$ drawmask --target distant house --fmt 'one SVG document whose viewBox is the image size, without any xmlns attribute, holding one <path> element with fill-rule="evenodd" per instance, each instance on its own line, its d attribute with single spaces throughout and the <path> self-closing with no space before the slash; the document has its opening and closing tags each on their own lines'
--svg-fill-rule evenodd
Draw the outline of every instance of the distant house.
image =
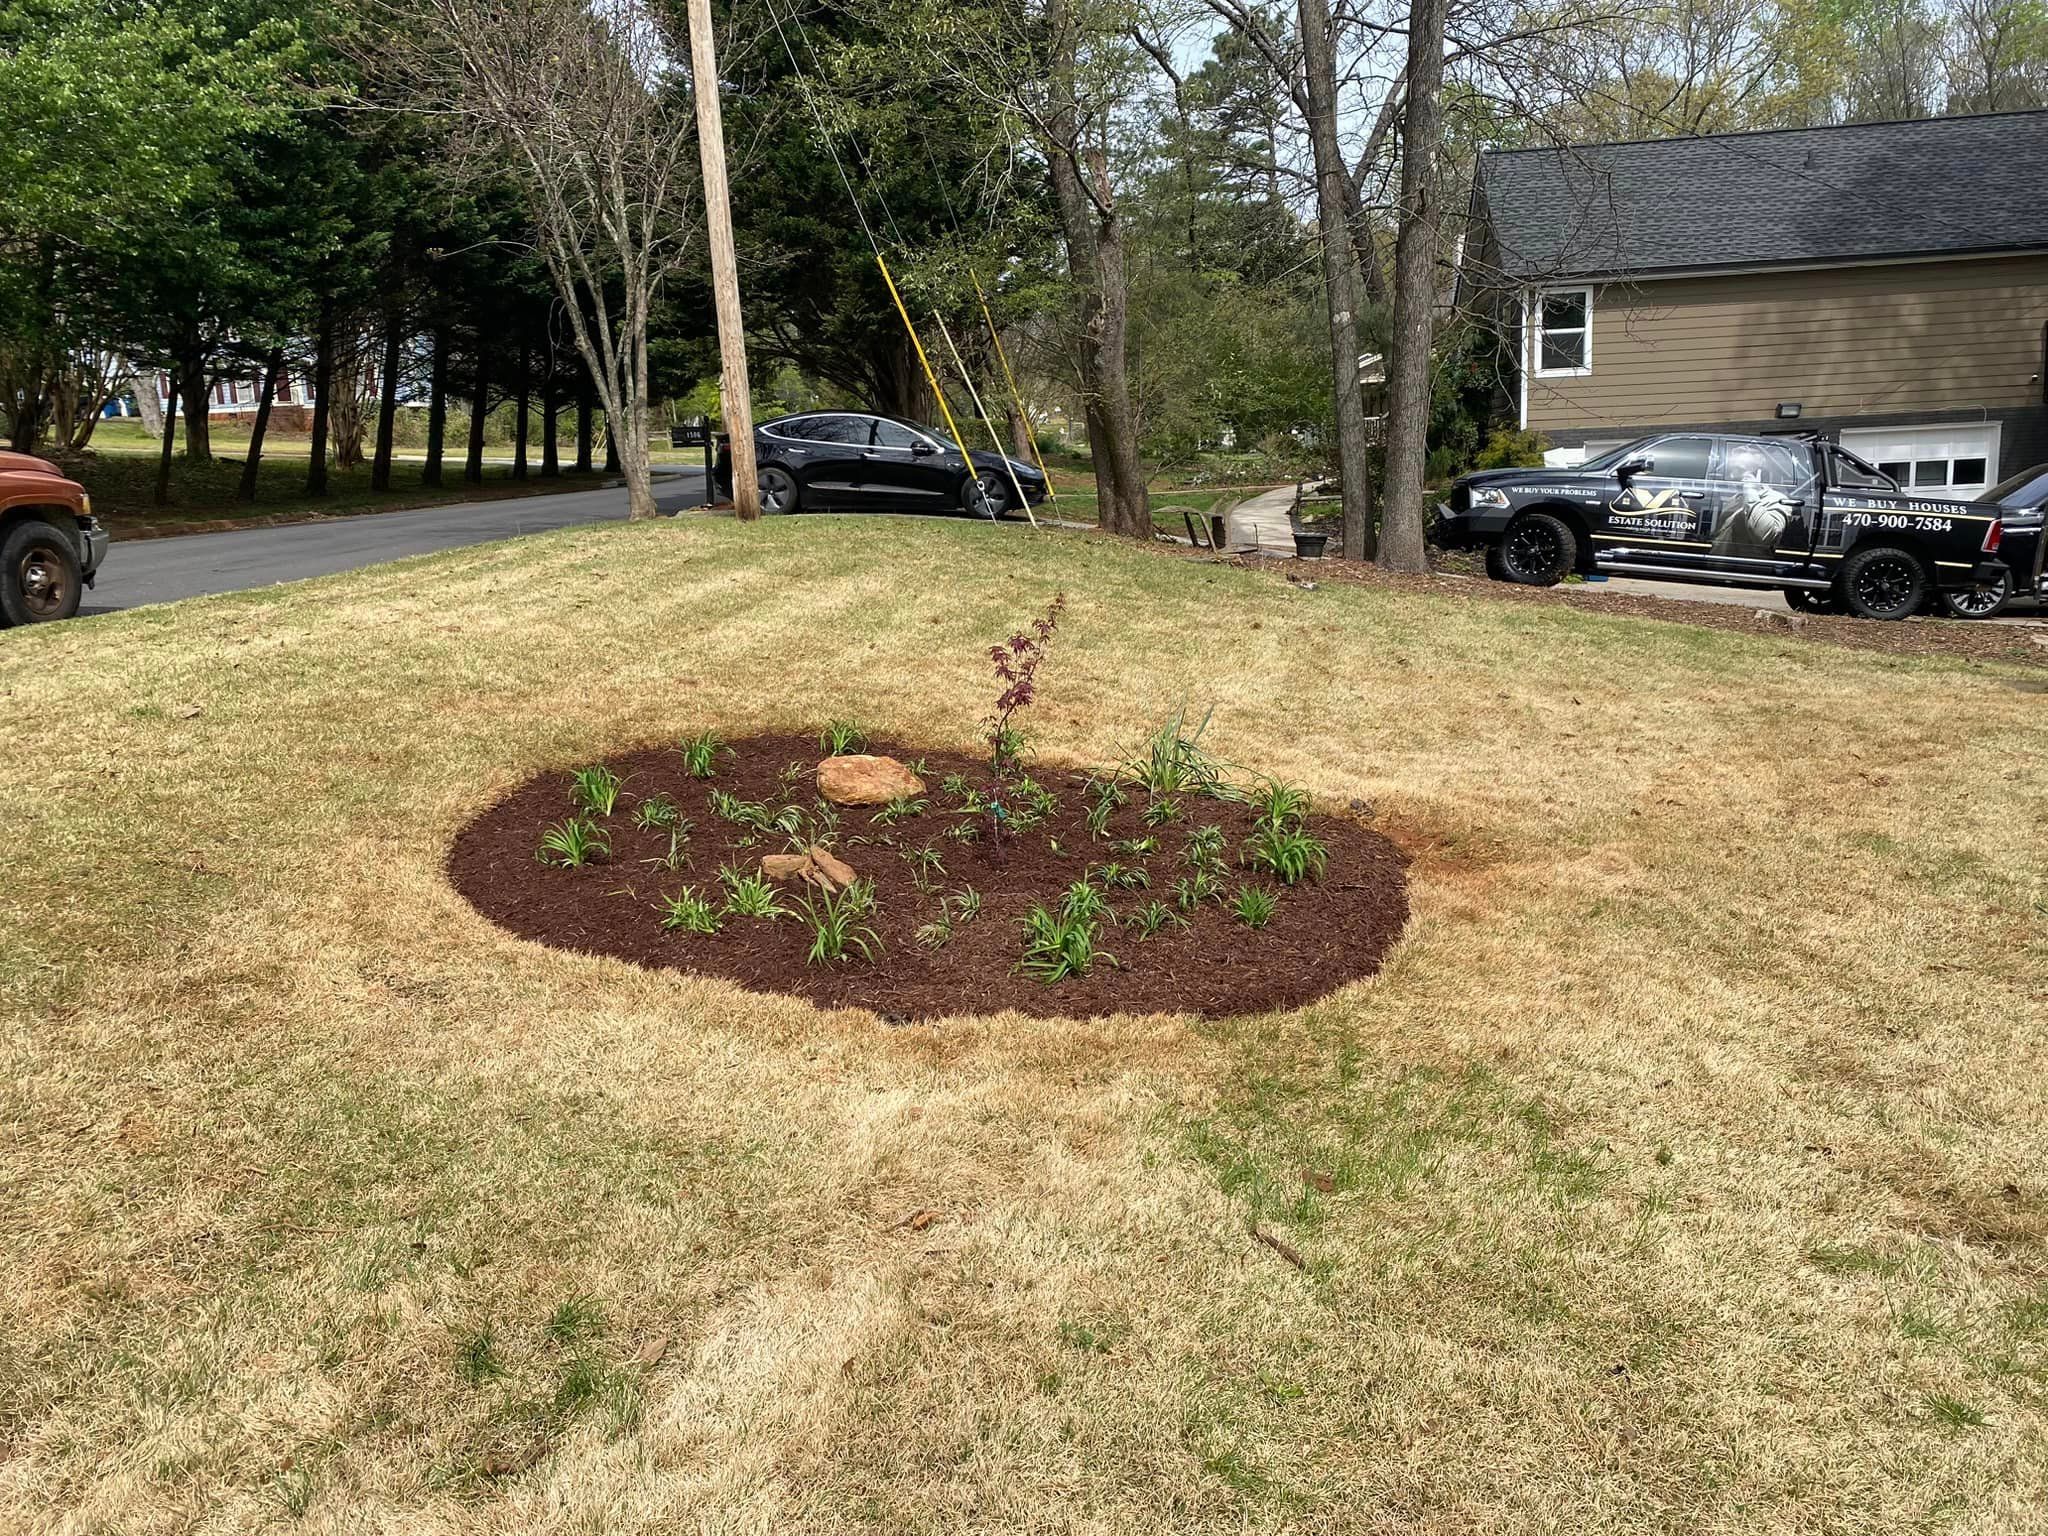
<svg viewBox="0 0 2048 1536">
<path fill-rule="evenodd" d="M 1513 406 L 1520 425 L 1545 434 L 1567 463 L 1652 431 L 1822 429 L 1919 492 L 1962 500 L 2048 454 L 2048 112 L 2032 112 L 1491 153 L 1480 158 L 1460 283 L 1461 300 L 1490 311 L 1514 341 Z"/>
</svg>

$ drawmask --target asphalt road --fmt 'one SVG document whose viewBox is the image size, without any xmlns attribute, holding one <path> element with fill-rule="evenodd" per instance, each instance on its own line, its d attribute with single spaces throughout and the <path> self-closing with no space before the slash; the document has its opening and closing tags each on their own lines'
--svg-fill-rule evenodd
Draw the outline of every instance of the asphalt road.
<svg viewBox="0 0 2048 1536">
<path fill-rule="evenodd" d="M 401 558 L 557 528 L 626 518 L 627 494 L 622 488 L 453 504 L 414 510 L 366 514 L 277 527 L 115 542 L 80 610 L 87 615 L 325 575 Z M 657 503 L 666 513 L 697 505 L 703 501 L 703 471 L 657 472 Z"/>
</svg>

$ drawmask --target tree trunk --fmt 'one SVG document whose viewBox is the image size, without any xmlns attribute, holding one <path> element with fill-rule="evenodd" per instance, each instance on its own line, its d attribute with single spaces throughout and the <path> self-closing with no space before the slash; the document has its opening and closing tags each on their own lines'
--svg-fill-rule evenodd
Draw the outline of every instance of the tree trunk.
<svg viewBox="0 0 2048 1536">
<path fill-rule="evenodd" d="M 1032 463 L 1035 459 L 1035 441 L 1030 423 L 1024 412 L 1013 404 L 1007 411 L 1012 457 Z"/>
<path fill-rule="evenodd" d="M 550 355 L 548 370 L 542 380 L 542 450 L 541 475 L 545 478 L 557 478 L 560 474 L 558 435 L 559 431 L 559 402 L 556 384 L 555 359 Z"/>
<path fill-rule="evenodd" d="M 163 408 L 158 392 L 158 374 L 152 368 L 146 376 L 139 372 L 130 374 L 129 383 L 136 402 L 137 414 L 143 425 L 145 433 L 150 436 L 160 436 L 163 426 Z"/>
<path fill-rule="evenodd" d="M 515 427 L 515 436 L 512 475 L 513 479 L 523 481 L 528 477 L 528 444 L 531 390 L 529 345 L 522 329 L 517 357 Z"/>
<path fill-rule="evenodd" d="M 1100 153 L 1090 155 L 1084 171 L 1075 89 L 1078 44 L 1066 0 L 1047 0 L 1046 17 L 1052 47 L 1047 155 L 1049 176 L 1067 250 L 1068 267 L 1081 295 L 1080 372 L 1098 499 L 1098 522 L 1106 531 L 1148 539 L 1152 533 L 1148 494 L 1139 464 L 1126 365 L 1128 302 L 1117 213 Z"/>
<path fill-rule="evenodd" d="M 489 378 L 488 357 L 483 339 L 479 335 L 474 390 L 471 406 L 464 473 L 464 480 L 469 483 L 481 483 L 483 476 L 483 461 L 486 424 L 489 406 Z"/>
<path fill-rule="evenodd" d="M 185 428 L 185 458 L 190 462 L 205 464 L 213 462 L 210 444 L 210 405 L 207 360 L 204 350 L 193 344 L 187 346 L 180 360 L 178 375 L 184 396 Z"/>
<path fill-rule="evenodd" d="M 1310 134 L 1316 170 L 1317 208 L 1332 359 L 1337 468 L 1342 502 L 1342 548 L 1346 559 L 1372 559 L 1376 553 L 1375 511 L 1369 461 L 1370 445 L 1359 378 L 1358 283 L 1343 196 L 1347 172 L 1337 133 L 1335 48 L 1328 0 L 1298 0 Z"/>
<path fill-rule="evenodd" d="M 398 390 L 404 337 L 400 315 L 395 312 L 387 317 L 385 343 L 379 387 L 379 404 L 371 476 L 371 489 L 377 493 L 390 490 Z"/>
<path fill-rule="evenodd" d="M 166 401 L 162 414 L 161 452 L 153 495 L 154 505 L 161 506 L 168 505 L 172 461 L 174 452 L 179 385 L 177 374 L 174 368 L 170 374 Z"/>
<path fill-rule="evenodd" d="M 1441 127 L 1441 90 L 1446 0 L 1413 0 L 1410 19 L 1406 102 L 1402 123 L 1402 186 L 1395 260 L 1393 332 L 1390 347 L 1385 530 L 1379 561 L 1389 569 L 1422 573 L 1429 569 L 1425 533 L 1424 487 L 1430 402 L 1440 218 L 1435 172 Z"/>
<path fill-rule="evenodd" d="M 608 418 L 605 433 L 606 447 L 604 470 L 606 474 L 619 474 L 621 465 L 618 443 Z"/>
<path fill-rule="evenodd" d="M 257 410 L 252 426 L 250 441 L 238 484 L 237 499 L 244 502 L 252 502 L 256 499 L 261 461 L 277 385 L 283 366 L 284 355 L 281 348 L 274 348 L 266 359 L 260 390 Z"/>
<path fill-rule="evenodd" d="M 592 418 L 593 412 L 592 387 L 586 376 L 579 374 L 578 393 L 576 413 L 576 450 L 575 469 L 578 474 L 588 474 L 592 468 Z"/>
<path fill-rule="evenodd" d="M 306 494 L 310 497 L 323 497 L 329 494 L 328 449 L 330 406 L 334 381 L 335 317 L 332 297 L 321 295 L 315 345 L 315 362 L 312 386 L 314 392 Z"/>
<path fill-rule="evenodd" d="M 422 487 L 439 488 L 443 481 L 443 460 L 445 444 L 448 333 L 446 325 L 436 325 L 433 334 L 433 352 L 430 371 L 429 400 L 425 455 L 420 477 Z"/>
</svg>

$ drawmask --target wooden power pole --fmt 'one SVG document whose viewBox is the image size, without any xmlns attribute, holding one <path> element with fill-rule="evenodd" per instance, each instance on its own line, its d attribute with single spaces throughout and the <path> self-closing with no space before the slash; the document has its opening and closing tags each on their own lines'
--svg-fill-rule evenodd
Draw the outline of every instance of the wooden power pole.
<svg viewBox="0 0 2048 1536">
<path fill-rule="evenodd" d="M 709 0 L 688 0 L 690 48 L 714 297 L 720 346 L 723 419 L 730 443 L 731 475 L 736 516 L 743 521 L 759 519 L 760 503 L 754 447 L 750 391 L 733 240 L 714 35 Z"/>
</svg>

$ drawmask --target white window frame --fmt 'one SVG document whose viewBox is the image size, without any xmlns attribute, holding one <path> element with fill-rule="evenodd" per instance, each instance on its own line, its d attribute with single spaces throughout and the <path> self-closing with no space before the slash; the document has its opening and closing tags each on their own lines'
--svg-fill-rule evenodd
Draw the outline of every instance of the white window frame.
<svg viewBox="0 0 2048 1536">
<path fill-rule="evenodd" d="M 1532 307 L 1534 351 L 1532 361 L 1534 376 L 1538 378 L 1579 377 L 1590 375 L 1593 370 L 1594 289 L 1590 286 L 1564 286 L 1537 289 Z M 1542 366 L 1545 349 L 1544 301 L 1550 296 L 1577 295 L 1584 301 L 1584 327 L 1561 330 L 1560 334 L 1578 333 L 1583 337 L 1583 364 L 1574 368 L 1547 369 Z"/>
</svg>

